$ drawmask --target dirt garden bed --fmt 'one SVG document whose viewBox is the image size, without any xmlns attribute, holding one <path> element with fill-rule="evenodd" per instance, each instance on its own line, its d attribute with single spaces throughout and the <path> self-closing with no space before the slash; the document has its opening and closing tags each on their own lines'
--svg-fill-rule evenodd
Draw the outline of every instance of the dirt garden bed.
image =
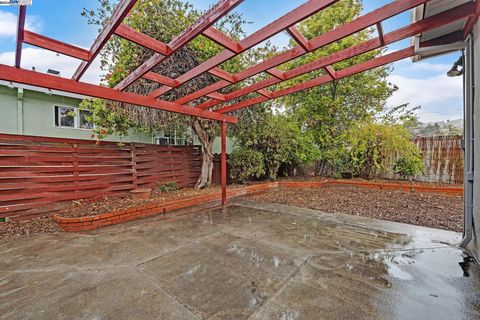
<svg viewBox="0 0 480 320">
<path fill-rule="evenodd" d="M 73 201 L 71 205 L 56 213 L 57 214 L 66 217 L 81 217 L 101 214 L 113 211 L 118 211 L 151 204 L 187 198 L 192 196 L 213 194 L 221 190 L 217 187 L 200 190 L 189 188 L 165 192 L 160 192 L 159 190 L 153 191 L 151 200 L 136 200 L 129 198 L 122 198 L 108 197 L 94 202 L 86 200 L 78 201 Z M 35 217 L 30 219 L 20 220 L 14 220 L 0 223 L 0 239 L 4 240 L 9 239 L 45 233 L 50 233 L 62 231 L 57 222 L 50 216 Z"/>
<path fill-rule="evenodd" d="M 354 186 L 333 186 L 322 188 L 280 188 L 275 190 L 248 196 L 250 200 L 283 204 L 314 209 L 330 213 L 342 213 L 416 225 L 462 232 L 463 226 L 463 201 L 461 197 L 448 195 L 387 190 L 375 190 Z"/>
<path fill-rule="evenodd" d="M 461 194 L 460 186 L 424 184 L 417 183 L 413 185 L 400 182 L 384 181 L 366 182 L 362 180 L 350 180 L 296 179 L 287 179 L 272 183 L 258 182 L 248 186 L 231 185 L 228 189 L 228 196 L 232 197 L 254 192 L 277 189 L 260 195 L 250 196 L 254 200 L 280 203 L 317 209 L 328 212 L 339 212 L 438 228 L 461 231 L 462 227 L 462 198 L 425 193 L 430 191 L 457 195 Z M 0 239 L 6 239 L 64 230 L 75 232 L 141 218 L 219 199 L 220 187 L 215 187 L 202 190 L 186 189 L 163 192 L 155 189 L 150 200 L 137 200 L 129 198 L 106 198 L 96 201 L 75 201 L 68 207 L 55 214 L 56 218 L 48 216 L 19 221 L 0 222 Z M 356 185 L 348 187 L 336 186 L 344 183 Z M 385 190 L 403 188 L 403 192 Z M 411 193 L 410 189 L 415 189 L 419 193 Z M 360 188 L 366 186 L 375 190 Z"/>
</svg>

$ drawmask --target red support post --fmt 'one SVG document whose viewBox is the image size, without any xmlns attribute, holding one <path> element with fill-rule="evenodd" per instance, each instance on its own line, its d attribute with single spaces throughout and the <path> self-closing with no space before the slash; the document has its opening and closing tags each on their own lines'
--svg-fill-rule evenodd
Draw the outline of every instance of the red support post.
<svg viewBox="0 0 480 320">
<path fill-rule="evenodd" d="M 227 192 L 226 188 L 227 184 L 227 169 L 226 142 L 226 131 L 227 125 L 225 121 L 222 121 L 221 126 L 221 174 L 222 196 L 222 206 L 225 206 L 227 203 Z"/>
<path fill-rule="evenodd" d="M 24 30 L 26 14 L 26 6 L 19 6 L 17 25 L 16 45 L 15 66 L 19 69 L 21 64 L 22 46 L 24 34 Z"/>
</svg>

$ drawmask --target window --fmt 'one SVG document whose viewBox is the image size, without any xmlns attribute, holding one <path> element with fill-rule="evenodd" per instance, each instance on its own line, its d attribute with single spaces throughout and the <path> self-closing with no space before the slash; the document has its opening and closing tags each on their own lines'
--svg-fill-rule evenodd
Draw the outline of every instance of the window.
<svg viewBox="0 0 480 320">
<path fill-rule="evenodd" d="M 87 129 L 93 129 L 94 125 L 87 118 L 92 115 L 91 111 L 78 109 L 79 108 L 60 106 L 54 106 L 54 123 L 56 127 L 66 128 Z"/>
<path fill-rule="evenodd" d="M 160 145 L 186 145 L 193 144 L 193 138 L 189 138 L 188 130 L 177 128 L 179 129 L 173 128 L 165 128 L 162 135 L 154 137 L 154 143 Z"/>
<path fill-rule="evenodd" d="M 73 123 L 75 122 L 74 115 L 75 110 L 74 108 L 64 107 L 60 107 L 56 106 L 55 109 L 55 121 L 56 119 L 55 125 L 58 127 L 70 127 L 74 128 L 75 124 Z"/>
<path fill-rule="evenodd" d="M 93 129 L 93 123 L 89 122 L 88 117 L 92 117 L 92 113 L 90 111 L 86 110 L 79 110 L 79 127 L 83 129 Z"/>
</svg>

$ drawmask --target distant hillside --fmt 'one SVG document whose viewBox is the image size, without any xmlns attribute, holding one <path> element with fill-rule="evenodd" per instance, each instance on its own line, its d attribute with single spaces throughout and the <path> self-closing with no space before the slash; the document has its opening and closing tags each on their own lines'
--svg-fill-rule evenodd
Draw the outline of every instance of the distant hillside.
<svg viewBox="0 0 480 320">
<path fill-rule="evenodd" d="M 428 137 L 435 136 L 458 135 L 463 135 L 463 119 L 457 119 L 455 120 L 450 120 L 438 122 L 434 122 L 424 123 L 421 124 L 417 127 L 411 130 L 414 136 L 423 136 Z"/>
</svg>

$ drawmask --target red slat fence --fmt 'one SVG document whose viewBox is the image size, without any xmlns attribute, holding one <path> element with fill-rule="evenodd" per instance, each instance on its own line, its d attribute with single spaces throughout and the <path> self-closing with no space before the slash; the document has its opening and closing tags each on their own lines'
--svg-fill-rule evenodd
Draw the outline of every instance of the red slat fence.
<svg viewBox="0 0 480 320">
<path fill-rule="evenodd" d="M 131 189 L 155 186 L 159 182 L 176 182 L 179 187 L 192 187 L 197 180 L 201 170 L 201 149 L 196 146 L 181 147 L 131 143 L 122 145 L 105 141 L 98 145 L 94 141 L 25 136 L 19 135 L 0 134 L 0 217 L 23 217 L 36 215 L 57 210 L 70 201 L 80 199 L 93 199 L 111 195 L 120 196 L 128 195 Z"/>
</svg>

